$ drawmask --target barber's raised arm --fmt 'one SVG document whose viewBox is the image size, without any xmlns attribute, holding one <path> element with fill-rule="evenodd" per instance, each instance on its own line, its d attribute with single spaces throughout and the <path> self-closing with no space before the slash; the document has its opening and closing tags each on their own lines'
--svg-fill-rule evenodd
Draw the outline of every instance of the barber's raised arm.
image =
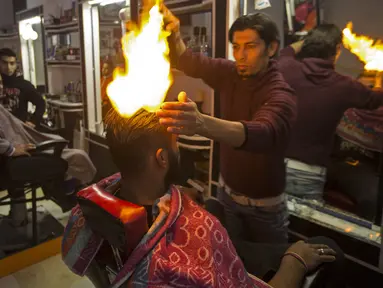
<svg viewBox="0 0 383 288">
<path fill-rule="evenodd" d="M 295 97 L 290 93 L 279 90 L 273 92 L 269 99 L 253 116 L 252 120 L 248 121 L 241 121 L 245 128 L 246 135 L 246 139 L 242 145 L 238 148 L 248 151 L 255 152 L 266 152 L 281 148 L 282 149 L 287 146 L 293 125 L 296 118 L 296 104 Z"/>
<path fill-rule="evenodd" d="M 350 92 L 344 95 L 345 99 L 348 104 L 348 108 L 354 108 L 370 110 L 374 110 L 378 108 L 383 105 L 383 89 L 379 88 L 374 88 L 372 89 L 361 83 L 360 82 L 350 78 L 348 85 L 349 91 Z"/>
<path fill-rule="evenodd" d="M 283 148 L 287 145 L 296 115 L 296 103 L 293 95 L 289 92 L 282 90 L 278 90 L 273 92 L 266 103 L 255 113 L 250 121 L 230 121 L 212 117 L 199 112 L 195 103 L 190 100 L 184 93 L 180 93 L 179 98 L 179 102 L 167 102 L 162 105 L 162 109 L 156 113 L 160 118 L 160 123 L 167 127 L 168 132 L 176 134 L 191 135 L 197 134 L 218 142 L 222 142 L 233 147 L 257 153 L 265 153 L 276 149 Z"/>
<path fill-rule="evenodd" d="M 302 46 L 304 42 L 302 41 L 298 41 L 284 48 L 280 51 L 280 55 L 279 58 L 286 57 L 295 57 L 301 50 Z"/>
<path fill-rule="evenodd" d="M 204 82 L 212 88 L 219 90 L 226 81 L 230 80 L 231 75 L 235 72 L 235 66 L 233 62 L 225 59 L 215 59 L 205 56 L 200 53 L 193 53 L 187 49 L 185 44 L 182 39 L 179 29 L 180 25 L 178 18 L 173 15 L 170 10 L 167 9 L 165 5 L 163 5 L 163 12 L 165 16 L 166 29 L 173 34 L 169 38 L 169 46 L 174 55 L 177 69 L 180 70 L 190 77 L 202 79 Z"/>
<path fill-rule="evenodd" d="M 176 67 L 187 75 L 194 78 L 202 79 L 209 86 L 214 89 L 220 90 L 225 81 L 231 81 L 233 76 L 235 75 L 235 67 L 233 62 L 225 59 L 214 59 L 203 55 L 199 53 L 194 53 L 189 50 L 185 50 L 183 54 L 178 58 L 177 65 Z"/>
</svg>

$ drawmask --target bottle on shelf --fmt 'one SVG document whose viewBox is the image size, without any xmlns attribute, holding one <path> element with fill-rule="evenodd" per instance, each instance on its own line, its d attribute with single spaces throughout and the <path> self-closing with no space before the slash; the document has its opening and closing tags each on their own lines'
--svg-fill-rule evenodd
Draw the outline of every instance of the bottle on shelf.
<svg viewBox="0 0 383 288">
<path fill-rule="evenodd" d="M 200 28 L 199 26 L 195 26 L 194 28 L 193 26 L 193 34 L 190 40 L 187 45 L 187 48 L 192 50 L 194 52 L 199 52 L 199 48 Z"/>
<path fill-rule="evenodd" d="M 207 31 L 206 27 L 201 27 L 200 44 L 200 53 L 201 53 L 206 56 L 209 56 L 209 46 L 207 36 Z"/>
</svg>

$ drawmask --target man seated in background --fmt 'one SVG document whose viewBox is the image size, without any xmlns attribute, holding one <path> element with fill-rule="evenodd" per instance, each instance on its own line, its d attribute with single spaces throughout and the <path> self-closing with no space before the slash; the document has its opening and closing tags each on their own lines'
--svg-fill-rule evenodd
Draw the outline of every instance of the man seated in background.
<svg viewBox="0 0 383 288">
<path fill-rule="evenodd" d="M 9 157 L 14 157 L 23 155 L 28 156 L 29 154 L 28 150 L 33 150 L 35 146 L 45 141 L 62 139 L 60 136 L 51 134 L 44 134 L 37 131 L 35 129 L 24 123 L 11 114 L 7 109 L 0 105 L 0 156 Z M 93 179 L 96 173 L 96 169 L 86 152 L 78 149 L 64 149 L 62 153 L 62 158 L 68 162 L 68 167 L 66 181 L 64 182 L 66 193 L 73 193 L 77 186 L 81 186 L 90 183 Z M 26 223 L 27 211 L 25 203 L 19 204 L 12 203 L 11 210 L 12 222 L 16 227 Z M 15 200 L 21 200 L 25 198 L 24 191 L 16 191 L 15 195 L 9 195 Z"/>
<path fill-rule="evenodd" d="M 353 79 L 336 72 L 334 66 L 339 56 L 342 43 L 342 31 L 333 24 L 322 24 L 310 31 L 307 37 L 302 41 L 294 44 L 282 50 L 279 60 L 279 69 L 287 82 L 295 91 L 297 98 L 297 119 L 293 129 L 289 146 L 286 153 L 286 164 L 287 168 L 286 193 L 299 197 L 319 201 L 323 201 L 323 193 L 330 156 L 333 147 L 336 128 L 345 111 L 350 108 L 373 110 L 383 105 L 383 90 L 373 90 Z"/>
<path fill-rule="evenodd" d="M 40 125 L 40 123 L 45 112 L 45 102 L 41 95 L 32 84 L 17 73 L 17 60 L 15 52 L 8 48 L 0 49 L 0 103 L 14 115 L 22 121 L 33 128 Z M 35 111 L 30 120 L 29 118 L 28 111 L 28 103 L 35 105 Z"/>
<path fill-rule="evenodd" d="M 248 273 L 236 251 L 225 229 L 217 219 L 182 193 L 172 184 L 177 182 L 179 170 L 179 153 L 177 145 L 177 137 L 167 132 L 165 127 L 160 124 L 157 116 L 142 109 L 129 118 L 122 118 L 113 108 L 108 114 L 105 120 L 108 143 L 112 157 L 121 174 L 109 178 L 82 191 L 78 195 L 102 195 L 103 202 L 116 198 L 122 199 L 136 209 L 144 206 L 149 216 L 144 218 L 146 223 L 137 228 L 125 230 L 125 241 L 133 239 L 139 231 L 145 231 L 132 249 L 121 251 L 114 248 L 90 227 L 86 219 L 93 219 L 91 211 L 85 219 L 81 205 L 75 207 L 65 230 L 62 248 L 63 260 L 74 273 L 88 276 L 96 287 L 110 287 L 107 269 L 100 268 L 100 264 L 109 255 L 113 262 L 113 255 L 121 255 L 116 257 L 121 263 L 112 287 L 271 287 L 300 287 L 306 274 L 314 270 L 322 263 L 335 261 L 335 252 L 326 245 L 316 244 L 311 245 L 301 241 L 291 246 L 281 258 L 279 270 L 268 284 Z M 253 260 L 257 258 L 256 253 L 248 256 Z M 137 215 L 128 214 L 134 220 Z M 114 205 L 112 209 L 120 209 Z"/>
</svg>

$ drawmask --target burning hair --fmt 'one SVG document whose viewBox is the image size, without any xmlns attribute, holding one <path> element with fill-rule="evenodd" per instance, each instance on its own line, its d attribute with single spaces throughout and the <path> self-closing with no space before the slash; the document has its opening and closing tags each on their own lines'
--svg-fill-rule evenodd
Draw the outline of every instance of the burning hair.
<svg viewBox="0 0 383 288">
<path fill-rule="evenodd" d="M 260 13 L 253 13 L 255 14 L 244 15 L 236 19 L 232 25 L 229 31 L 229 39 L 232 44 L 233 41 L 234 33 L 238 31 L 243 31 L 249 29 L 256 31 L 261 39 L 265 42 L 267 48 L 272 42 L 280 43 L 280 38 L 278 29 L 276 23 L 266 14 L 258 12 Z"/>
<path fill-rule="evenodd" d="M 130 177 L 134 177 L 145 171 L 147 160 L 152 150 L 154 152 L 161 148 L 171 149 L 171 134 L 167 132 L 165 127 L 159 123 L 159 119 L 155 114 L 142 109 L 138 111 L 132 116 L 128 118 L 124 118 L 114 109 L 110 109 L 104 120 L 106 127 L 106 137 L 111 154 L 115 164 L 122 174 Z"/>
<path fill-rule="evenodd" d="M 304 40 L 301 51 L 297 54 L 297 58 L 301 59 L 308 58 L 318 58 L 328 60 L 337 55 L 338 46 L 342 43 L 343 36 L 342 32 L 336 25 L 332 24 L 322 24 L 310 31 Z"/>
</svg>

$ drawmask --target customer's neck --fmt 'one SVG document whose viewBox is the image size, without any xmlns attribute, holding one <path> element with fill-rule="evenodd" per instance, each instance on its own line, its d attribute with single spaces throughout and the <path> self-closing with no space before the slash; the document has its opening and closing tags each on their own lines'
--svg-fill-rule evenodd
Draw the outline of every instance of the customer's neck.
<svg viewBox="0 0 383 288">
<path fill-rule="evenodd" d="M 122 177 L 121 182 L 121 189 L 120 196 L 125 200 L 132 203 L 140 206 L 144 206 L 153 205 L 156 200 L 160 194 L 160 186 L 155 184 L 155 181 L 151 181 L 148 177 L 126 178 Z"/>
</svg>

